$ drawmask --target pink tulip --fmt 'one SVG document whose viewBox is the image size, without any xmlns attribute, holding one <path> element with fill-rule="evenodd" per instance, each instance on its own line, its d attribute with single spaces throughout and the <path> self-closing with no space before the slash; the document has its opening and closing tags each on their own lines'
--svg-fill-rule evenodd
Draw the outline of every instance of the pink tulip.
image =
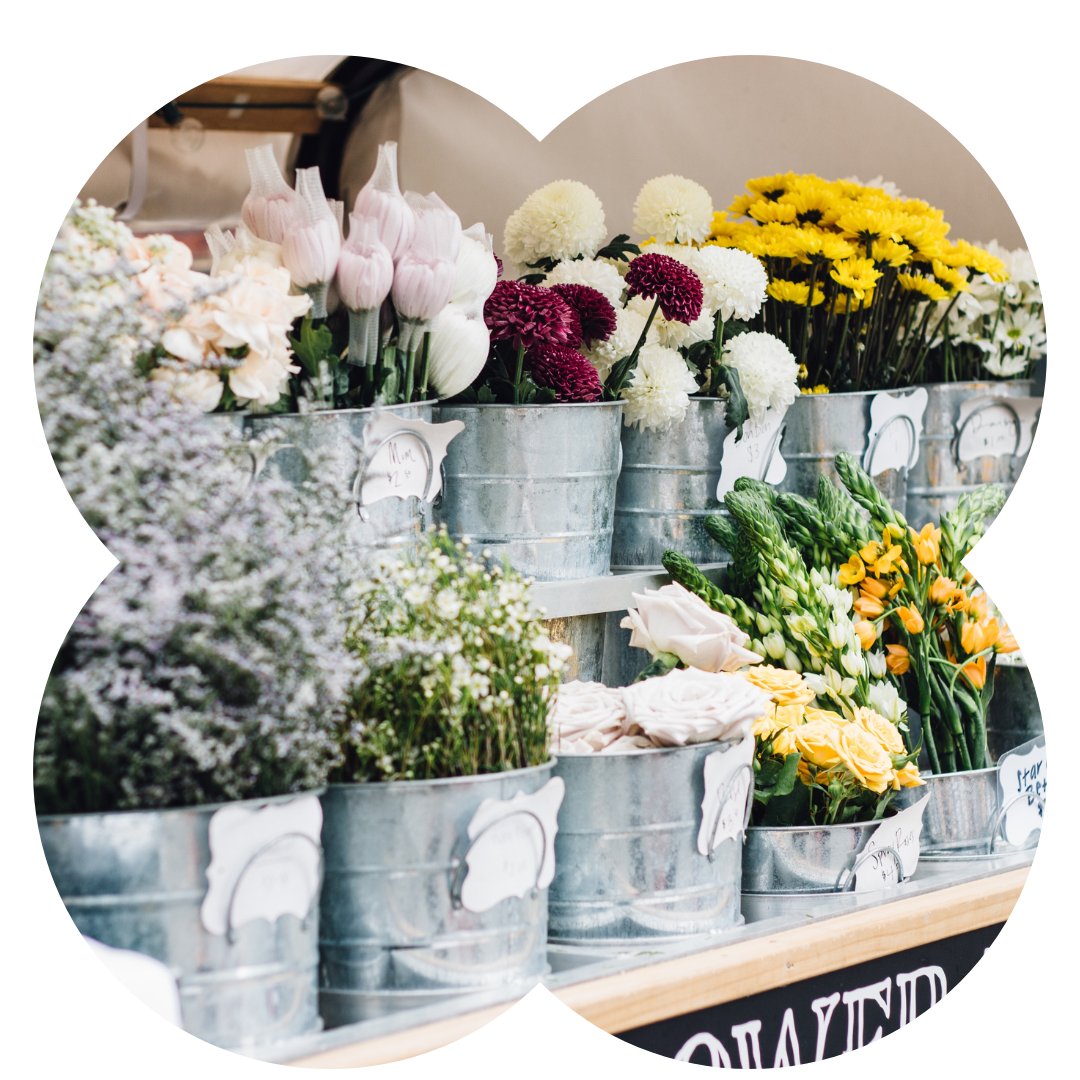
<svg viewBox="0 0 1080 1080">
<path fill-rule="evenodd" d="M 378 308 L 389 293 L 393 282 L 394 266 L 391 254 L 378 237 L 378 221 L 354 212 L 350 217 L 350 235 L 342 246 L 337 265 L 337 288 L 347 308 L 358 311 Z"/>
<path fill-rule="evenodd" d="M 341 231 L 323 192 L 318 167 L 297 170 L 297 201 L 294 215 L 286 230 L 282 245 L 284 261 L 295 285 L 311 295 L 313 300 L 312 316 L 316 318 L 325 318 L 327 313 L 325 303 L 327 286 L 335 274 L 341 247 Z"/>
<path fill-rule="evenodd" d="M 241 214 L 244 224 L 260 239 L 272 243 L 281 244 L 293 211 L 296 196 L 282 176 L 270 144 L 245 150 L 251 179 L 251 189 L 242 206 Z"/>
<path fill-rule="evenodd" d="M 354 212 L 377 220 L 379 240 L 386 246 L 395 262 L 401 257 L 411 244 L 416 230 L 416 216 L 403 197 L 399 188 L 397 173 L 397 143 L 390 141 L 379 146 L 377 164 L 371 177 L 357 195 L 354 205 Z"/>
</svg>

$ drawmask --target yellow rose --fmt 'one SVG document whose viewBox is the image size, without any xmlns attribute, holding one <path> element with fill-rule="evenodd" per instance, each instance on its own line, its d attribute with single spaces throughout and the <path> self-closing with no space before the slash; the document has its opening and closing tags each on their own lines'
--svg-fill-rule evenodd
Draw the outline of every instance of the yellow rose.
<svg viewBox="0 0 1080 1080">
<path fill-rule="evenodd" d="M 773 753 L 778 755 L 785 756 L 792 753 L 797 752 L 798 748 L 796 743 L 795 732 L 793 729 L 783 728 L 773 737 Z"/>
<path fill-rule="evenodd" d="M 838 742 L 843 763 L 866 788 L 878 793 L 884 792 L 891 785 L 896 774 L 889 755 L 874 736 L 855 723 L 846 723 L 840 729 Z"/>
<path fill-rule="evenodd" d="M 835 724 L 820 720 L 801 725 L 794 732 L 796 746 L 798 750 L 807 761 L 821 768 L 830 768 L 842 762 L 843 756 L 840 749 L 839 727 Z"/>
<path fill-rule="evenodd" d="M 891 722 L 878 714 L 870 708 L 860 706 L 855 709 L 855 722 L 865 731 L 876 738 L 887 752 L 895 754 L 902 754 L 906 752 L 898 728 Z"/>
<path fill-rule="evenodd" d="M 814 698 L 814 691 L 807 687 L 799 673 L 766 665 L 758 665 L 742 672 L 743 678 L 770 696 L 778 706 L 803 705 Z"/>
<path fill-rule="evenodd" d="M 917 763 L 911 762 L 896 772 L 896 777 L 899 785 L 905 787 L 909 787 L 925 785 L 925 781 L 920 777 Z"/>
</svg>

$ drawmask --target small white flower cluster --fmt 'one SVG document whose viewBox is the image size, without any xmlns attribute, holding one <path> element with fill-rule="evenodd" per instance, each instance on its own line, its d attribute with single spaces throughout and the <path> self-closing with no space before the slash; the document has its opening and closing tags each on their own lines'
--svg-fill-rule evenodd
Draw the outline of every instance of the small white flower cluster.
<svg viewBox="0 0 1080 1080">
<path fill-rule="evenodd" d="M 428 539 L 415 559 L 381 554 L 360 587 L 361 603 L 349 639 L 368 673 L 354 692 L 356 717 L 345 736 L 347 754 L 356 760 L 348 779 L 378 778 L 387 779 L 458 775 L 536 764 L 545 757 L 544 727 L 547 708 L 572 649 L 550 639 L 531 603 L 527 580 L 511 570 L 487 564 L 490 554 L 473 555 L 466 542 L 452 542 L 443 530 Z"/>
</svg>

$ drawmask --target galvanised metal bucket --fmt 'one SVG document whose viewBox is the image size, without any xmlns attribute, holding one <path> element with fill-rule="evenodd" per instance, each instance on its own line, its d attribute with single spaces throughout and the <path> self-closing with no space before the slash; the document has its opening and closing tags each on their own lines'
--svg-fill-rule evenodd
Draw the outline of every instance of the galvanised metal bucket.
<svg viewBox="0 0 1080 1080">
<path fill-rule="evenodd" d="M 556 868 L 549 896 L 549 940 L 559 943 L 622 946 L 640 940 L 681 937 L 724 930 L 740 922 L 741 843 L 726 839 L 714 850 L 712 860 L 697 849 L 704 794 L 704 762 L 711 753 L 737 745 L 731 742 L 710 742 L 691 746 L 618 754 L 566 755 L 558 759 L 555 772 L 567 785 L 555 842 Z"/>
<path fill-rule="evenodd" d="M 840 451 L 850 453 L 862 464 L 871 424 L 871 402 L 881 391 L 858 391 L 845 393 L 799 394 L 788 408 L 785 418 L 785 432 L 779 448 L 787 466 L 786 476 L 778 486 L 779 490 L 793 492 L 814 500 L 817 496 L 819 476 L 824 475 L 838 485 L 842 485 L 835 467 L 835 458 Z M 886 469 L 872 477 L 874 483 L 894 508 L 904 512 L 907 498 L 907 468 Z"/>
<path fill-rule="evenodd" d="M 941 514 L 955 508 L 961 495 L 984 483 L 998 483 L 1010 493 L 1028 455 L 1015 457 L 1007 452 L 997 457 L 983 456 L 969 462 L 961 461 L 958 454 L 960 433 L 958 427 L 960 410 L 965 401 L 975 397 L 1011 398 L 1032 396 L 1032 379 L 1020 380 L 927 384 L 928 399 L 920 442 L 919 457 L 908 478 L 906 515 L 910 525 L 919 529 L 928 522 L 939 523 Z M 1020 433 L 1017 425 L 1018 444 Z"/>
<path fill-rule="evenodd" d="M 893 803 L 901 808 L 920 798 L 923 792 L 929 793 L 930 798 L 923 816 L 922 853 L 931 858 L 955 854 L 989 854 L 1019 850 L 1005 842 L 1000 833 L 1004 811 L 1009 808 L 1002 805 L 997 766 L 978 770 L 940 774 L 922 774 L 926 787 L 901 789 Z"/>
<path fill-rule="evenodd" d="M 841 892 L 854 885 L 855 871 L 861 853 L 882 821 L 873 821 L 846 825 L 770 827 L 752 826 L 747 829 L 746 842 L 742 855 L 742 890 L 744 894 L 786 893 L 815 894 Z"/>
<path fill-rule="evenodd" d="M 166 964 L 177 978 L 184 1030 L 215 1045 L 233 1049 L 258 1046 L 318 1031 L 321 1027 L 317 996 L 318 938 L 318 897 L 305 919 L 284 913 L 272 923 L 259 918 L 219 935 L 206 931 L 199 912 L 208 887 L 206 872 L 210 863 L 209 824 L 222 805 L 254 809 L 290 801 L 293 796 L 178 809 L 38 817 L 41 842 L 58 891 L 80 933 L 110 946 L 144 953 Z"/>
<path fill-rule="evenodd" d="M 455 903 L 454 881 L 468 844 L 466 829 L 483 799 L 509 800 L 520 791 L 530 795 L 551 779 L 554 761 L 530 768 L 451 779 L 329 785 L 322 797 L 324 816 L 323 839 L 326 863 L 321 912 L 320 1007 L 327 1025 L 333 1027 L 446 1000 L 458 994 L 520 984 L 524 989 L 546 972 L 547 889 L 536 889 L 522 898 L 508 898 L 483 913 L 473 913 Z"/>
<path fill-rule="evenodd" d="M 360 506 L 360 494 L 368 463 L 362 448 L 365 426 L 379 416 L 388 414 L 403 419 L 432 421 L 432 402 L 424 402 L 379 408 L 322 410 L 306 413 L 247 415 L 244 429 L 248 436 L 277 428 L 283 435 L 283 445 L 262 467 L 275 472 L 291 483 L 302 483 L 310 474 L 302 450 L 321 450 L 329 452 L 333 479 L 343 494 L 350 498 L 352 509 L 347 512 L 346 528 L 358 547 L 377 549 L 414 548 L 425 527 L 426 503 L 414 496 L 399 498 L 391 496 L 365 506 Z"/>
<path fill-rule="evenodd" d="M 1003 664 L 999 655 L 994 674 L 994 692 L 987 713 L 987 743 L 991 758 L 994 762 L 1003 754 L 1044 732 L 1041 710 L 1029 670 L 1024 664 Z"/>
<path fill-rule="evenodd" d="M 730 430 L 726 424 L 726 402 L 720 399 L 691 397 L 685 419 L 662 432 L 623 426 L 622 434 L 623 464 L 616 497 L 614 534 L 611 560 L 613 568 L 661 569 L 661 557 L 665 550 L 675 549 L 698 563 L 724 562 L 730 557 L 705 531 L 704 518 L 710 514 L 726 513 L 716 495 L 720 477 L 723 442 Z"/>
<path fill-rule="evenodd" d="M 466 428 L 450 444 L 445 462 L 444 498 L 434 517 L 456 538 L 468 536 L 478 548 L 489 548 L 497 560 L 506 557 L 513 568 L 540 581 L 561 581 L 603 576 L 610 572 L 613 510 L 621 460 L 619 436 L 623 402 L 516 406 L 504 405 L 441 405 L 437 411 L 439 421 L 462 420 Z"/>
</svg>

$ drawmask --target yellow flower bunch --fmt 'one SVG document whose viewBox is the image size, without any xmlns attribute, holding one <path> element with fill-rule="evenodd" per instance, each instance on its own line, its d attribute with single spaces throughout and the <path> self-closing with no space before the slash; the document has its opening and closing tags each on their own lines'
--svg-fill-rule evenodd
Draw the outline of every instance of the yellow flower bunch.
<svg viewBox="0 0 1080 1080">
<path fill-rule="evenodd" d="M 714 214 L 711 236 L 704 243 L 738 248 L 761 259 L 769 273 L 769 298 L 752 328 L 777 334 L 809 370 L 811 382 L 839 390 L 887 388 L 922 381 L 929 347 L 972 274 L 986 274 L 998 282 L 1007 278 L 1003 261 L 965 241 L 950 242 L 944 212 L 919 199 L 894 197 L 882 189 L 845 180 L 829 181 L 815 175 L 788 173 L 751 179 L 727 209 Z M 938 304 L 948 305 L 949 310 L 939 315 Z"/>
</svg>

